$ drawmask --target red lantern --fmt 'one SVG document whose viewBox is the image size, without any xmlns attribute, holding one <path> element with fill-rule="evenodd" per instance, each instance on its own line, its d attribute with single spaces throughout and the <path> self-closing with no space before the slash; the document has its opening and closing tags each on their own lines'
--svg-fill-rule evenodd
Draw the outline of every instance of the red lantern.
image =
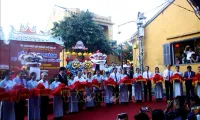
<svg viewBox="0 0 200 120">
<path fill-rule="evenodd" d="M 175 44 L 175 46 L 177 49 L 180 45 L 179 44 Z"/>
<path fill-rule="evenodd" d="M 67 57 L 66 60 L 66 62 L 69 62 L 70 60 L 71 59 Z"/>
</svg>

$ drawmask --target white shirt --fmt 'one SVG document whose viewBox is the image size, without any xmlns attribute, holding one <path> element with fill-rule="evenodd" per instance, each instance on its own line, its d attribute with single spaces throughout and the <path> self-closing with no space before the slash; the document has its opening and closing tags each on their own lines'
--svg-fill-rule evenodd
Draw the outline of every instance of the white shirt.
<svg viewBox="0 0 200 120">
<path fill-rule="evenodd" d="M 15 77 L 13 80 L 14 83 L 15 81 L 15 84 L 22 85 L 26 88 L 27 86 L 27 81 L 24 79 L 21 80 L 19 77 Z"/>
<path fill-rule="evenodd" d="M 35 80 L 31 80 L 27 82 L 27 87 L 30 89 L 36 88 L 38 84 L 39 83 Z"/>
<path fill-rule="evenodd" d="M 173 73 L 170 69 L 170 72 L 167 68 L 163 73 L 163 76 L 165 80 L 169 80 L 170 77 L 173 76 Z"/>
<path fill-rule="evenodd" d="M 196 53 L 193 51 L 189 52 L 191 51 L 185 51 L 183 52 L 187 55 L 186 59 L 189 60 L 190 60 L 191 55 Z"/>
<path fill-rule="evenodd" d="M 137 78 L 138 76 L 142 76 L 142 74 L 138 73 L 140 74 L 136 73 L 133 75 L 133 78 Z"/>
<path fill-rule="evenodd" d="M 75 83 L 77 81 L 82 82 L 86 82 L 86 80 L 82 77 L 79 78 L 77 75 L 74 79 Z"/>
<path fill-rule="evenodd" d="M 143 74 L 143 78 L 148 79 L 152 78 L 153 76 L 152 72 L 148 71 L 148 74 L 146 70 Z"/>
<path fill-rule="evenodd" d="M 50 89 L 54 89 L 60 85 L 58 84 L 62 83 L 58 81 L 56 81 L 52 82 L 52 84 L 50 85 Z"/>
<path fill-rule="evenodd" d="M 93 79 L 97 79 L 98 81 L 98 82 L 102 83 L 103 79 L 103 76 L 101 75 L 97 76 L 99 75 L 95 75 L 94 74 Z"/>
<path fill-rule="evenodd" d="M 39 80 L 41 81 L 37 82 L 43 84 L 46 89 L 50 88 L 49 87 L 49 84 L 47 80 L 44 82 L 44 80 Z"/>
<path fill-rule="evenodd" d="M 70 79 L 68 82 L 68 86 L 72 85 L 76 82 L 74 80 Z"/>
<path fill-rule="evenodd" d="M 0 87 L 4 88 L 5 90 L 6 91 L 11 90 L 14 86 L 15 84 L 16 83 L 11 80 L 5 80 L 5 79 L 0 82 Z"/>
<path fill-rule="evenodd" d="M 116 73 L 116 77 L 114 72 L 110 74 L 110 78 L 114 79 L 115 82 L 118 82 L 120 79 L 120 74 L 118 73 Z"/>
</svg>

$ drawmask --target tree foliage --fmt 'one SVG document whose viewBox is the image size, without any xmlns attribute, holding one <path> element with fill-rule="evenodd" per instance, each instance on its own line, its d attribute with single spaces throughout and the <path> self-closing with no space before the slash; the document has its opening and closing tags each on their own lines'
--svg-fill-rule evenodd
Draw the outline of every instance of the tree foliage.
<svg viewBox="0 0 200 120">
<path fill-rule="evenodd" d="M 121 45 L 117 46 L 115 50 L 115 54 L 119 56 L 121 56 L 121 52 L 123 56 L 123 59 L 124 61 L 131 60 L 133 59 L 132 46 L 127 43 L 129 42 L 124 42 L 122 46 L 122 50 L 121 47 Z"/>
<path fill-rule="evenodd" d="M 94 52 L 98 50 L 99 50 L 103 53 L 109 54 L 112 53 L 112 50 L 108 43 L 108 39 L 107 41 L 104 31 L 103 33 L 103 27 L 93 21 L 93 14 L 88 11 L 84 12 L 82 12 L 76 15 L 72 15 L 74 16 L 64 18 L 64 20 L 57 22 L 54 23 L 54 27 L 52 29 L 53 33 L 53 36 L 57 37 L 61 37 L 63 39 L 64 43 L 66 49 L 70 49 L 75 45 L 77 41 L 82 41 L 86 47 L 87 47 L 89 52 Z"/>
</svg>

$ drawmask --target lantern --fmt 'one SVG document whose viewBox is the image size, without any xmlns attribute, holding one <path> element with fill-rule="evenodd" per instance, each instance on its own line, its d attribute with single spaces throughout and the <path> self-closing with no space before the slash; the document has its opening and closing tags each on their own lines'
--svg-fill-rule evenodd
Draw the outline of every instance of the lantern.
<svg viewBox="0 0 200 120">
<path fill-rule="evenodd" d="M 78 56 L 82 56 L 82 53 L 80 52 L 79 51 Z"/>
<path fill-rule="evenodd" d="M 179 44 L 175 44 L 175 46 L 177 49 L 180 45 Z"/>
<path fill-rule="evenodd" d="M 68 52 L 66 52 L 66 55 L 70 55 L 71 54 L 68 50 Z"/>
<path fill-rule="evenodd" d="M 83 56 L 87 57 L 85 56 L 89 55 L 87 53 L 83 53 Z"/>
<path fill-rule="evenodd" d="M 89 56 L 93 55 L 91 54 L 93 53 L 89 53 Z"/>
<path fill-rule="evenodd" d="M 72 52 L 72 55 L 75 56 L 76 56 L 76 52 Z"/>
</svg>

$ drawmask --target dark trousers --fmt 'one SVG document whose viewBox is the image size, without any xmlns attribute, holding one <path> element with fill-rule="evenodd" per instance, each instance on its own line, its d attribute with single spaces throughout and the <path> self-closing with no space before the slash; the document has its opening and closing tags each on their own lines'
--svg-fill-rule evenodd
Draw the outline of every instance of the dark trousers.
<svg viewBox="0 0 200 120">
<path fill-rule="evenodd" d="M 15 107 L 15 112 L 16 120 L 24 120 L 26 108 L 26 100 L 19 100 L 17 103 L 16 101 L 14 105 L 15 105 L 14 109 Z"/>
<path fill-rule="evenodd" d="M 173 83 L 172 83 L 169 81 L 165 81 L 166 97 L 166 100 L 172 100 L 173 98 Z"/>
<path fill-rule="evenodd" d="M 95 100 L 94 98 L 95 102 L 95 106 L 100 107 L 101 106 L 102 98 L 102 91 L 100 90 L 95 90 Z"/>
<path fill-rule="evenodd" d="M 188 100 L 190 100 L 190 97 L 194 95 L 194 86 L 192 84 L 192 80 L 186 80 L 185 84 L 186 86 L 186 95 Z"/>
<path fill-rule="evenodd" d="M 41 96 L 40 99 L 40 120 L 48 120 L 48 113 L 49 107 L 48 109 L 49 105 L 49 96 Z"/>
<path fill-rule="evenodd" d="M 78 97 L 78 106 L 79 110 L 82 110 L 85 102 L 84 103 L 84 98 L 83 91 L 79 91 L 78 94 L 77 99 Z"/>
<path fill-rule="evenodd" d="M 152 85 L 150 79 L 149 82 L 148 80 L 146 84 L 144 81 L 143 85 L 144 83 L 144 98 L 146 102 L 147 100 L 147 94 L 149 97 L 149 101 L 152 101 L 152 92 L 151 94 L 152 89 Z"/>
<path fill-rule="evenodd" d="M 132 85 L 128 85 L 129 97 L 129 101 L 132 101 Z"/>
<path fill-rule="evenodd" d="M 62 117 L 55 117 L 54 120 L 62 120 Z"/>
<path fill-rule="evenodd" d="M 118 105 L 119 101 L 119 85 L 115 85 L 117 86 L 114 88 L 113 96 L 117 97 L 116 98 L 116 102 Z"/>
</svg>

